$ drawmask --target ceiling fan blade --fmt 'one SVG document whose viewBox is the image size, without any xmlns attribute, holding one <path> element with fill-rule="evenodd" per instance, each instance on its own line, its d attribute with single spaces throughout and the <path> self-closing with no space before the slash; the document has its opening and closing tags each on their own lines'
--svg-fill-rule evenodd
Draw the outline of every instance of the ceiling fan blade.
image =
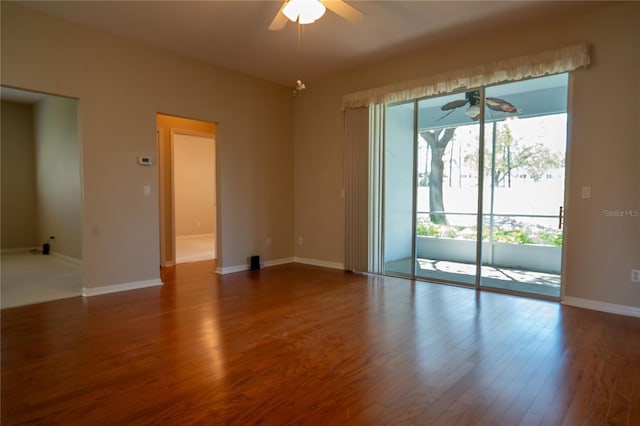
<svg viewBox="0 0 640 426">
<path fill-rule="evenodd" d="M 355 23 L 361 20 L 365 15 L 357 9 L 342 0 L 322 0 L 322 2 L 325 6 L 325 7 L 348 21 Z"/>
<path fill-rule="evenodd" d="M 439 121 L 440 121 L 448 116 L 455 111 L 455 107 L 454 109 L 452 109 L 444 115 L 441 117 L 436 120 Z"/>
<path fill-rule="evenodd" d="M 468 101 L 467 99 L 458 99 L 460 100 L 455 100 L 447 103 L 442 106 L 441 109 L 442 111 L 450 110 L 464 106 Z"/>
<path fill-rule="evenodd" d="M 498 111 L 509 113 L 517 113 L 518 111 L 516 107 L 512 104 L 504 100 L 499 98 L 487 97 L 486 102 L 487 107 L 493 110 Z"/>
<path fill-rule="evenodd" d="M 272 31 L 278 31 L 283 29 L 287 23 L 288 19 L 282 11 L 287 3 L 288 1 L 284 0 L 280 8 L 268 28 L 268 29 Z"/>
</svg>

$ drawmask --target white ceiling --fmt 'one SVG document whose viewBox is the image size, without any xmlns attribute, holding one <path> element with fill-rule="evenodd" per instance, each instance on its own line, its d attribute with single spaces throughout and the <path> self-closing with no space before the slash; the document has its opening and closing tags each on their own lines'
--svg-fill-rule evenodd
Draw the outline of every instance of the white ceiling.
<svg viewBox="0 0 640 426">
<path fill-rule="evenodd" d="M 555 13 L 560 9 L 579 2 L 525 1 L 366 1 L 347 0 L 351 4 L 366 15 L 359 23 L 350 23 L 329 11 L 317 22 L 303 27 L 298 51 L 298 25 L 289 22 L 283 31 L 271 32 L 267 28 L 281 5 L 281 1 L 111 1 L 19 1 L 24 5 L 46 13 L 195 58 L 216 65 L 291 87 L 298 78 L 309 84 L 357 67 L 409 51 L 436 39 L 483 25 L 499 28 L 499 23 L 527 16 Z"/>
</svg>

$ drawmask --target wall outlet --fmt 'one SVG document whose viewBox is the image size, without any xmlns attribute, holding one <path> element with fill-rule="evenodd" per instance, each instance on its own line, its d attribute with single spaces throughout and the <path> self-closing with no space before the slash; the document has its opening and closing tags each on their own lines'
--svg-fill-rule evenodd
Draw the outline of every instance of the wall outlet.
<svg viewBox="0 0 640 426">
<path fill-rule="evenodd" d="M 267 237 L 266 243 L 268 248 L 270 248 L 272 244 L 272 241 L 270 237 L 268 239 Z"/>
<path fill-rule="evenodd" d="M 298 238 L 298 243 L 299 245 L 303 245 L 303 238 L 304 237 L 300 236 Z"/>
<path fill-rule="evenodd" d="M 640 270 L 634 269 L 632 269 L 631 272 L 631 281 L 634 282 L 640 282 Z"/>
</svg>

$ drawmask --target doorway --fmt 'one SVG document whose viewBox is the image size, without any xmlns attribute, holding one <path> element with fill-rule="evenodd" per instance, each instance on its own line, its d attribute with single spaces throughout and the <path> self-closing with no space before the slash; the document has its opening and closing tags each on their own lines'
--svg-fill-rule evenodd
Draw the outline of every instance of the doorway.
<svg viewBox="0 0 640 426">
<path fill-rule="evenodd" d="M 2 179 L 1 202 L 2 208 L 1 307 L 5 308 L 80 296 L 83 284 L 82 215 L 82 166 L 78 111 L 79 105 L 78 99 L 35 92 L 2 86 L 1 90 L 2 132 L 1 139 Z"/>
<path fill-rule="evenodd" d="M 204 260 L 216 259 L 215 188 L 215 138 L 207 136 L 199 136 L 181 133 L 174 131 L 172 139 L 173 147 L 173 172 L 174 219 L 176 258 L 176 263 L 183 263 Z"/>
<path fill-rule="evenodd" d="M 216 259 L 218 247 L 217 228 L 216 156 L 215 123 L 157 113 L 157 126 L 159 161 L 161 266 L 170 266 L 180 263 Z"/>
<path fill-rule="evenodd" d="M 566 131 L 568 74 L 561 74 L 387 106 L 385 121 L 384 265 L 386 273 L 518 293 L 525 293 L 554 299 L 560 297 L 562 246 L 563 242 L 562 211 L 565 189 Z"/>
</svg>

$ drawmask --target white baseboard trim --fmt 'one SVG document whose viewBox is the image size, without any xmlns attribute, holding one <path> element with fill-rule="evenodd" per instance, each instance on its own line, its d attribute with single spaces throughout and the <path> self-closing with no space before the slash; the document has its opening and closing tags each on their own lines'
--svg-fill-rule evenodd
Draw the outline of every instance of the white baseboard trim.
<svg viewBox="0 0 640 426">
<path fill-rule="evenodd" d="M 215 260 L 213 253 L 209 254 L 197 254 L 186 256 L 177 257 L 176 260 L 176 264 L 196 262 L 210 260 Z"/>
<path fill-rule="evenodd" d="M 600 311 L 615 314 L 636 317 L 640 317 L 640 308 L 626 305 L 621 305 L 573 297 L 564 297 L 561 303 L 565 305 L 588 309 Z"/>
<path fill-rule="evenodd" d="M 263 267 L 267 267 L 280 265 L 292 263 L 295 261 L 293 257 L 289 258 L 287 258 L 277 259 L 265 261 L 261 264 Z"/>
<path fill-rule="evenodd" d="M 203 234 L 198 234 L 186 235 L 176 236 L 176 240 L 181 240 L 185 239 L 198 238 L 209 237 L 213 237 L 216 235 L 213 233 L 207 233 Z"/>
<path fill-rule="evenodd" d="M 344 264 L 342 263 L 296 257 L 291 258 L 284 258 L 265 261 L 261 263 L 261 267 L 267 267 L 291 263 L 297 263 L 333 269 L 344 270 Z M 244 265 L 240 265 L 225 267 L 216 267 L 216 273 L 224 275 L 225 274 L 240 272 L 249 270 L 250 265 L 246 264 Z"/>
<path fill-rule="evenodd" d="M 19 248 L 1 249 L 0 254 L 4 254 L 23 253 L 30 252 L 33 250 L 41 250 L 41 248 L 35 247 L 27 247 L 23 248 Z"/>
<path fill-rule="evenodd" d="M 300 263 L 309 265 L 335 269 L 344 270 L 344 263 L 334 262 L 307 258 L 295 257 L 293 262 Z"/>
<path fill-rule="evenodd" d="M 82 294 L 84 297 L 88 297 L 107 294 L 112 293 L 132 290 L 145 288 L 150 287 L 163 285 L 163 282 L 159 279 L 152 279 L 154 280 L 149 280 L 104 286 L 86 288 L 88 287 L 82 287 Z"/>
<path fill-rule="evenodd" d="M 216 273 L 224 275 L 225 274 L 240 272 L 250 270 L 250 264 L 246 264 L 244 265 L 239 265 L 227 267 L 220 267 L 220 266 L 216 268 Z M 268 260 L 261 263 L 261 267 L 268 267 L 286 264 L 294 262 L 294 258 L 284 258 L 278 259 Z"/>
<path fill-rule="evenodd" d="M 220 274 L 222 275 L 239 272 L 249 270 L 249 265 L 238 265 L 234 266 L 224 267 L 219 266 L 215 269 L 216 274 Z"/>
<path fill-rule="evenodd" d="M 75 258 L 55 252 L 52 251 L 50 254 L 54 257 L 58 258 L 72 264 L 77 265 L 82 265 L 83 263 L 82 259 Z"/>
</svg>

